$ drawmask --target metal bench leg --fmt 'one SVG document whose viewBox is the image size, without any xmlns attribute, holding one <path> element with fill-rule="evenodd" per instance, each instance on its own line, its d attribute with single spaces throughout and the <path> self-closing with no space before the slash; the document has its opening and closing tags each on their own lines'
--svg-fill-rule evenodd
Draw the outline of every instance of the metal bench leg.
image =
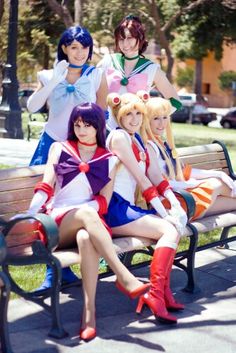
<svg viewBox="0 0 236 353">
<path fill-rule="evenodd" d="M 188 227 L 192 230 L 192 234 L 190 237 L 190 241 L 187 258 L 187 268 L 186 270 L 188 278 L 186 288 L 185 286 L 184 291 L 188 292 L 193 293 L 199 292 L 199 288 L 196 286 L 195 275 L 195 255 L 197 247 L 198 241 L 198 232 L 195 227 L 188 223 Z"/>
<path fill-rule="evenodd" d="M 59 302 L 59 294 L 61 286 L 61 267 L 59 261 L 55 258 L 52 263 L 48 265 L 52 266 L 53 272 L 53 280 L 51 294 L 52 326 L 50 331 L 48 335 L 55 338 L 63 338 L 67 336 L 68 336 L 68 334 L 64 329 L 61 323 L 60 313 Z"/>
<path fill-rule="evenodd" d="M 7 314 L 8 304 L 10 293 L 10 285 L 9 281 L 7 277 L 4 273 L 0 272 L 0 280 L 3 284 L 2 288 L 0 290 L 0 309 L 1 307 L 0 314 L 0 340 L 1 344 L 0 351 L 3 353 L 13 353 L 10 342 L 9 335 L 7 319 Z"/>
</svg>

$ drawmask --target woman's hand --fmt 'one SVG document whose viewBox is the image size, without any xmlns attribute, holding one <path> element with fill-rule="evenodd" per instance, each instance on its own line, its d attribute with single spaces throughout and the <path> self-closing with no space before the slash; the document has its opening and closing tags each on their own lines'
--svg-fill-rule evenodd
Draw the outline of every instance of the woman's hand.
<svg viewBox="0 0 236 353">
<path fill-rule="evenodd" d="M 61 60 L 63 61 L 58 62 L 55 66 L 53 70 L 53 73 L 52 80 L 55 85 L 57 85 L 61 82 L 66 78 L 68 72 L 68 68 L 69 64 L 66 60 Z"/>
</svg>

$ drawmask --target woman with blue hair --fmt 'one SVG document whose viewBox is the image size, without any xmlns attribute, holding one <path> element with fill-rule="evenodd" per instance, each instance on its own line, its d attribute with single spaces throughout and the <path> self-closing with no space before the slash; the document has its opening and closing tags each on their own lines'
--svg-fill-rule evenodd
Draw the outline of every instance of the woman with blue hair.
<svg viewBox="0 0 236 353">
<path fill-rule="evenodd" d="M 104 110 L 106 106 L 107 86 L 105 77 L 102 70 L 88 65 L 87 62 L 91 59 L 93 50 L 93 40 L 88 30 L 79 26 L 71 27 L 64 31 L 59 41 L 57 52 L 57 60 L 53 69 L 38 71 L 38 86 L 36 90 L 30 97 L 26 106 L 30 112 L 36 112 L 47 103 L 49 110 L 48 120 L 37 147 L 31 160 L 30 165 L 35 165 L 46 164 L 50 147 L 53 142 L 66 140 L 68 123 L 70 115 L 74 107 L 81 103 L 90 102 L 96 103 Z M 62 269 L 62 279 L 63 283 L 69 283 L 74 282 L 78 279 L 69 268 Z M 52 283 L 52 272 L 50 268 L 47 268 L 46 280 L 38 290 L 44 290 L 50 288 Z"/>
<path fill-rule="evenodd" d="M 93 102 L 99 104 L 103 109 L 107 106 L 105 101 L 107 93 L 106 79 L 103 75 L 102 70 L 88 65 L 87 61 L 91 60 L 93 49 L 93 40 L 88 30 L 79 26 L 71 27 L 64 31 L 59 41 L 57 52 L 57 60 L 53 69 L 38 71 L 38 86 L 36 90 L 30 97 L 26 106 L 30 112 L 36 112 L 47 103 L 49 110 L 48 120 L 35 152 L 29 165 L 45 164 L 47 160 L 49 148 L 54 141 L 62 141 L 66 140 L 67 128 L 69 117 L 73 108 L 77 105 L 86 102 Z"/>
</svg>

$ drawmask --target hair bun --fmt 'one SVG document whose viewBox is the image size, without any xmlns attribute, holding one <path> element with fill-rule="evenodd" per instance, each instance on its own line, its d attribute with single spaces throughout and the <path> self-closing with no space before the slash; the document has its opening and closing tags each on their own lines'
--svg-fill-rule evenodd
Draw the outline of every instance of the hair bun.
<svg viewBox="0 0 236 353">
<path fill-rule="evenodd" d="M 107 98 L 107 99 L 109 106 L 114 107 L 120 104 L 121 100 L 119 95 L 116 93 L 110 93 Z"/>
<path fill-rule="evenodd" d="M 147 102 L 149 100 L 150 96 L 148 92 L 144 90 L 140 90 L 137 92 L 137 96 L 144 102 Z"/>
</svg>

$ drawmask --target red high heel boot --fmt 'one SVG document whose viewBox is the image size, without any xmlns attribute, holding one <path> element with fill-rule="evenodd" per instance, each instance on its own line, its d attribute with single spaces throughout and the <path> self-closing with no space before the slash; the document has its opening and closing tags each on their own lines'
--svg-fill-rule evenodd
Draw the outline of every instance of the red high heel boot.
<svg viewBox="0 0 236 353">
<path fill-rule="evenodd" d="M 169 324 L 173 323 L 177 323 L 177 318 L 169 314 L 166 308 L 164 297 L 164 289 L 167 276 L 170 269 L 168 265 L 171 257 L 175 251 L 174 249 L 167 247 L 160 247 L 155 250 L 152 262 L 150 268 L 150 277 L 151 287 L 148 293 L 145 294 L 140 297 L 136 311 L 137 313 L 141 313 L 142 309 L 144 305 L 148 306 L 158 321 L 164 322 Z"/>
<path fill-rule="evenodd" d="M 182 304 L 177 302 L 173 296 L 170 286 L 170 276 L 174 259 L 175 253 L 170 261 L 169 267 L 169 271 L 168 271 L 165 283 L 164 292 L 164 298 L 166 306 L 166 308 L 170 311 L 177 311 L 182 310 L 186 307 Z"/>
<path fill-rule="evenodd" d="M 147 292 L 151 285 L 150 283 L 146 283 L 140 286 L 134 290 L 129 292 L 129 291 L 124 288 L 118 281 L 116 281 L 116 285 L 117 289 L 118 289 L 123 293 L 129 297 L 130 299 L 134 299 L 138 297 L 144 293 Z"/>
</svg>

